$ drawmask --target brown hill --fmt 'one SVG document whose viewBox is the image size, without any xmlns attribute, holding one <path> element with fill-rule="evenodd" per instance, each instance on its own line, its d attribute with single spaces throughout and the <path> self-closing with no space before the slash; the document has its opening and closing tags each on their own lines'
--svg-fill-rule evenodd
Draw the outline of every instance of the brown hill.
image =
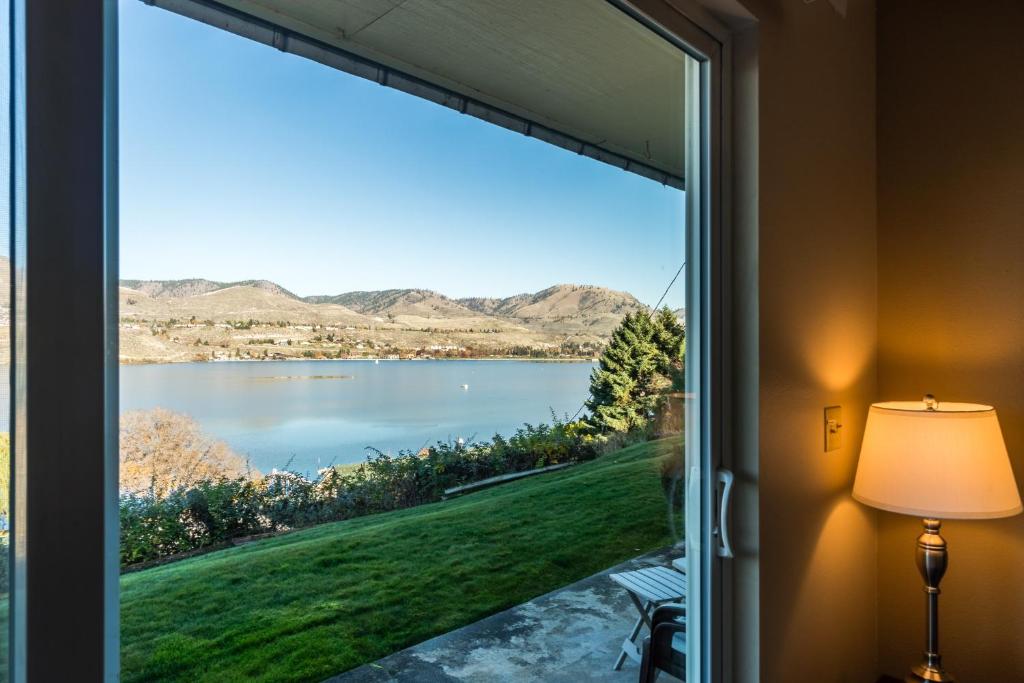
<svg viewBox="0 0 1024 683">
<path fill-rule="evenodd" d="M 493 298 L 475 297 L 458 299 L 458 302 L 463 305 L 472 310 L 490 315 L 508 315 L 518 307 L 536 295 L 528 293 L 524 293 L 505 298 Z"/>
<path fill-rule="evenodd" d="M 306 301 L 340 304 L 360 313 L 378 316 L 385 315 L 396 316 L 403 315 L 427 318 L 465 318 L 477 316 L 478 312 L 472 310 L 458 302 L 431 290 L 419 289 L 395 289 L 378 291 L 356 291 L 328 297 L 321 296 L 307 297 Z"/>
<path fill-rule="evenodd" d="M 626 313 L 645 307 L 636 298 L 627 293 L 590 285 L 577 285 L 563 284 L 551 287 L 529 296 L 512 297 L 512 305 L 507 314 L 522 318 L 540 318 L 544 319 L 561 318 L 569 316 L 596 316 L 615 313 L 620 319 Z"/>
<path fill-rule="evenodd" d="M 319 323 L 370 324 L 369 319 L 343 306 L 335 304 L 310 304 L 272 289 L 246 285 L 235 285 L 198 294 L 181 296 L 168 295 L 166 288 L 161 295 L 153 296 L 142 290 L 121 286 L 120 293 L 120 317 L 152 320 L 211 320 L 215 322 L 258 320 L 266 322 Z"/>
<path fill-rule="evenodd" d="M 254 319 L 266 322 L 321 323 L 331 322 L 362 326 L 387 325 L 415 328 L 444 328 L 504 330 L 534 330 L 554 334 L 588 333 L 601 337 L 609 335 L 625 313 L 643 309 L 643 304 L 630 294 L 592 285 L 559 284 L 535 293 L 526 293 L 504 298 L 470 297 L 456 300 L 427 289 L 400 289 L 376 291 L 355 291 L 336 295 L 299 298 L 281 286 L 267 280 L 255 280 L 227 283 L 198 279 L 172 281 L 122 280 L 121 317 L 141 319 L 211 320 L 217 322 Z"/>
<path fill-rule="evenodd" d="M 331 296 L 298 297 L 277 284 L 263 280 L 227 283 L 197 279 L 172 281 L 124 280 L 120 291 L 121 355 L 123 362 L 168 362 L 199 359 L 305 357 L 463 357 L 514 356 L 553 357 L 589 357 L 598 352 L 626 313 L 643 309 L 643 305 L 628 293 L 587 285 L 557 285 L 538 292 L 503 298 L 475 298 L 453 299 L 427 289 L 402 289 L 352 292 Z"/>
<path fill-rule="evenodd" d="M 644 305 L 630 294 L 591 285 L 560 284 L 533 294 L 523 294 L 503 299 L 465 299 L 460 301 L 473 310 L 487 311 L 494 315 L 513 319 L 531 328 L 568 334 L 585 331 L 602 336 L 608 336 L 626 313 L 644 309 Z"/>
<path fill-rule="evenodd" d="M 251 280 L 232 282 L 219 282 L 198 278 L 177 280 L 121 280 L 120 285 L 126 288 L 133 289 L 155 298 L 173 298 L 195 296 L 233 287 L 249 287 L 285 296 L 294 299 L 300 298 L 277 284 L 267 280 Z"/>
</svg>

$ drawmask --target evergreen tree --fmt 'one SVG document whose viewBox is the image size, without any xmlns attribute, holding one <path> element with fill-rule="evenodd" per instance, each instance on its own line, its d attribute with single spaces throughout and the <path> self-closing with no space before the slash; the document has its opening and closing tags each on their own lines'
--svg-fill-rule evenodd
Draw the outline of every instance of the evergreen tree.
<svg viewBox="0 0 1024 683">
<path fill-rule="evenodd" d="M 591 374 L 590 399 L 585 403 L 590 413 L 588 421 L 593 429 L 600 432 L 613 431 L 625 432 L 645 426 L 667 392 L 682 382 L 683 357 L 685 352 L 685 331 L 671 311 L 666 308 L 653 316 L 640 312 L 627 314 L 613 333 L 611 340 L 599 359 L 599 365 Z"/>
<path fill-rule="evenodd" d="M 684 387 L 684 363 L 686 344 L 685 330 L 674 311 L 665 306 L 656 314 L 654 341 L 662 355 L 660 360 L 659 373 L 669 380 L 672 391 L 682 391 Z"/>
</svg>

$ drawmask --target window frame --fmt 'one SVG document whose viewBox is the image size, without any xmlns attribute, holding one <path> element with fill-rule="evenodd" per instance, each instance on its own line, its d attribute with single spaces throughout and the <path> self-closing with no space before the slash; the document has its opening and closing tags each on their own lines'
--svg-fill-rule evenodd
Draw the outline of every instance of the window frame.
<svg viewBox="0 0 1024 683">
<path fill-rule="evenodd" d="M 11 208 L 24 207 L 23 216 L 11 221 L 12 325 L 11 447 L 15 466 L 13 480 L 11 620 L 9 680 L 119 680 L 119 576 L 117 334 L 117 0 L 11 0 L 12 149 L 24 164 L 12 166 Z"/>
<path fill-rule="evenodd" d="M 690 331 L 695 326 L 701 388 L 698 399 L 701 464 L 701 537 L 696 546 L 702 549 L 699 594 L 701 647 L 699 669 L 701 682 L 732 681 L 732 564 L 718 554 L 717 528 L 732 521 L 719 519 L 720 494 L 716 476 L 718 471 L 732 467 L 731 440 L 725 430 L 731 422 L 732 321 L 731 185 L 730 146 L 732 33 L 694 0 L 609 0 L 700 62 L 701 87 L 701 138 L 696 146 L 700 159 L 700 230 L 687 230 L 687 317 L 696 308 L 698 318 L 688 331 L 688 350 L 695 348 Z"/>
<path fill-rule="evenodd" d="M 12 495 L 11 680 L 119 680 L 118 350 L 117 111 L 117 0 L 12 0 L 12 83 L 24 78 L 23 98 L 11 105 L 24 107 L 23 130 L 12 130 L 12 151 L 19 133 L 24 135 L 24 252 L 15 248 L 18 236 L 12 233 L 12 295 L 12 348 L 25 350 L 11 365 L 23 364 L 24 372 L 12 372 L 12 459 L 15 464 Z M 705 466 L 701 493 L 704 518 L 710 522 L 717 512 L 714 470 L 731 463 L 730 444 L 724 429 L 730 423 L 731 293 L 729 132 L 731 48 L 729 32 L 693 0 L 608 0 L 699 60 L 706 105 L 702 111 L 702 192 L 698 259 L 688 267 L 690 286 L 700 286 L 700 352 L 703 380 L 701 446 Z M 730 680 L 729 566 L 712 552 L 704 552 L 700 591 L 705 604 L 701 680 Z M 712 549 L 711 523 L 702 524 L 701 548 Z M 54 312 L 70 311 L 75 334 L 68 334 L 67 320 Z"/>
</svg>

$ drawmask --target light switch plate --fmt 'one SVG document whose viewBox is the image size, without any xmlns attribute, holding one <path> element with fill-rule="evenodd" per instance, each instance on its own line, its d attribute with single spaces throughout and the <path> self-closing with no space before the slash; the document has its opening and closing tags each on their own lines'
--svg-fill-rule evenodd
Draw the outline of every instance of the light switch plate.
<svg viewBox="0 0 1024 683">
<path fill-rule="evenodd" d="M 829 406 L 824 409 L 824 450 L 827 452 L 841 448 L 842 410 L 840 406 Z"/>
</svg>

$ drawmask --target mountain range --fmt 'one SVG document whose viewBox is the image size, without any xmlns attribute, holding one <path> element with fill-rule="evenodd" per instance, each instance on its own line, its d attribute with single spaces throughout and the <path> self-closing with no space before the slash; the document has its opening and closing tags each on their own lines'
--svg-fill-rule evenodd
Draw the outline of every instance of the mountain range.
<svg viewBox="0 0 1024 683">
<path fill-rule="evenodd" d="M 222 282 L 200 279 L 179 280 L 121 280 L 121 352 L 123 362 L 187 360 L 203 357 L 304 357 L 398 356 L 450 354 L 479 357 L 518 355 L 590 356 L 601 347 L 626 313 L 646 308 L 629 293 L 590 285 L 558 284 L 540 291 L 501 298 L 480 297 L 452 298 L 428 289 L 394 289 L 301 297 L 269 280 Z"/>
<path fill-rule="evenodd" d="M 535 293 L 523 293 L 504 298 L 477 297 L 451 298 L 432 290 L 415 288 L 366 291 L 353 291 L 335 295 L 317 295 L 302 297 L 269 280 L 252 280 L 221 282 L 203 279 L 177 280 L 121 280 L 122 289 L 135 291 L 155 299 L 190 298 L 231 289 L 254 290 L 309 304 L 333 304 L 343 306 L 355 312 L 369 315 L 396 314 L 429 314 L 435 317 L 460 317 L 469 312 L 485 315 L 521 317 L 544 317 L 557 311 L 559 315 L 570 315 L 591 310 L 616 312 L 624 307 L 639 308 L 643 305 L 630 294 L 591 285 L 559 284 Z"/>
</svg>

